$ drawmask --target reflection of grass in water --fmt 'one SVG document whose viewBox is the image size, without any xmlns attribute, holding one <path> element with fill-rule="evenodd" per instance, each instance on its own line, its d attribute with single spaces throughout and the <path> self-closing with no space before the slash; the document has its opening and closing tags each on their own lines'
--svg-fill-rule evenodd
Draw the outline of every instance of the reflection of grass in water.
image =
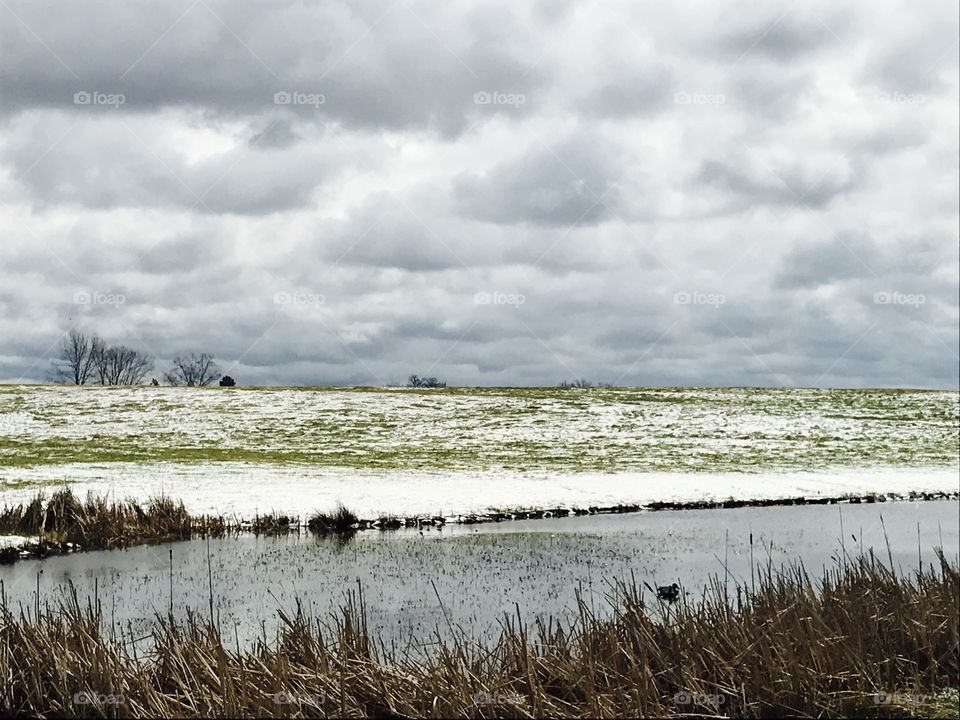
<svg viewBox="0 0 960 720">
<path fill-rule="evenodd" d="M 0 486 L 0 491 L 9 491 L 23 489 L 62 488 L 66 487 L 71 483 L 60 480 L 10 480 L 3 482 Z"/>
<path fill-rule="evenodd" d="M 450 627 L 452 640 L 440 640 L 415 653 L 389 650 L 369 634 L 362 592 L 351 591 L 346 606 L 323 627 L 303 606 L 283 613 L 276 637 L 244 652 L 212 619 L 192 614 L 182 621 L 158 616 L 149 661 L 142 660 L 143 636 L 136 642 L 105 632 L 101 601 L 82 606 L 75 594 L 57 607 L 40 607 L 35 616 L 0 609 L 0 655 L 6 662 L 5 683 L 19 713 L 57 715 L 74 712 L 76 688 L 62 682 L 63 677 L 93 678 L 117 700 L 118 715 L 174 717 L 184 713 L 183 697 L 191 698 L 190 712 L 234 716 L 288 716 L 292 714 L 383 717 L 662 717 L 682 714 L 745 717 L 798 716 L 956 716 L 960 580 L 957 566 L 943 558 L 924 572 L 901 577 L 870 555 L 838 564 L 814 585 L 800 566 L 778 572 L 762 567 L 755 592 L 741 586 L 731 591 L 717 578 L 702 598 L 683 597 L 671 606 L 646 595 L 634 582 L 614 583 L 610 596 L 611 614 L 599 614 L 581 597 L 572 624 L 544 621 L 531 628 L 507 616 L 500 639 L 491 645 L 475 642 L 464 628 Z M 532 612 L 518 607 L 518 617 Z"/>
<path fill-rule="evenodd" d="M 277 535 L 289 532 L 297 527 L 299 523 L 298 519 L 284 514 L 274 512 L 265 514 L 256 514 L 250 524 L 250 531 L 259 535 Z"/>
<path fill-rule="evenodd" d="M 956 465 L 957 394 L 893 390 L 806 390 L 661 388 L 565 390 L 554 388 L 449 388 L 441 390 L 353 389 L 185 389 L 50 388 L 14 386 L 0 389 L 0 423 L 4 413 L 26 413 L 40 428 L 0 434 L 0 468 L 20 468 L 72 462 L 238 462 L 311 465 L 371 469 L 585 471 L 709 471 L 807 470 L 846 465 Z"/>
</svg>

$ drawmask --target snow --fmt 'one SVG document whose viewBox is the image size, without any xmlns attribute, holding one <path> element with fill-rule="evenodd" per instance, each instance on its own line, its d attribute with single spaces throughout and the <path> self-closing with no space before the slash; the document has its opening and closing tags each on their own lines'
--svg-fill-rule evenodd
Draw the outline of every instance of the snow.
<svg viewBox="0 0 960 720">
<path fill-rule="evenodd" d="M 275 511 L 299 515 L 343 503 L 364 517 L 385 514 L 466 514 L 494 508 L 606 506 L 660 501 L 745 500 L 893 493 L 958 491 L 960 404 L 957 392 L 718 388 L 641 388 L 580 391 L 480 389 L 427 392 L 386 389 L 222 389 L 0 386 L 0 505 L 17 503 L 66 483 L 81 495 L 87 492 L 143 500 L 162 493 L 185 502 L 191 511 L 241 515 Z"/>
<path fill-rule="evenodd" d="M 361 516 L 433 514 L 454 515 L 504 508 L 611 506 L 621 504 L 646 504 L 657 501 L 738 500 L 775 499 L 802 496 L 809 498 L 911 492 L 959 492 L 958 468 L 889 468 L 861 469 L 839 468 L 827 471 L 770 473 L 686 473 L 682 472 L 618 473 L 417 472 L 413 471 L 367 472 L 354 469 L 320 468 L 309 466 L 278 466 L 222 462 L 193 464 L 162 463 L 146 464 L 123 463 L 54 465 L 20 470 L 17 475 L 22 484 L 0 491 L 0 501 L 7 503 L 25 502 L 38 492 L 34 483 L 44 482 L 49 493 L 54 482 L 66 483 L 80 495 L 88 492 L 143 501 L 162 493 L 183 501 L 191 512 L 235 515 L 248 520 L 253 514 L 273 511 L 302 516 L 314 510 L 329 510 L 341 502 Z"/>
<path fill-rule="evenodd" d="M 21 547 L 27 544 L 31 540 L 28 538 L 23 536 L 13 535 L 0 535 L 0 549 L 4 549 L 10 547 Z"/>
</svg>

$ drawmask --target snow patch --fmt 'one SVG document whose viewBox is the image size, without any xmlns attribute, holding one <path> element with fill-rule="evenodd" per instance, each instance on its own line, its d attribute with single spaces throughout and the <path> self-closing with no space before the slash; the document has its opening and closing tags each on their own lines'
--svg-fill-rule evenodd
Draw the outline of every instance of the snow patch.
<svg viewBox="0 0 960 720">
<path fill-rule="evenodd" d="M 0 505 L 26 502 L 39 492 L 35 483 L 45 483 L 48 495 L 60 482 L 82 496 L 89 492 L 114 498 L 144 501 L 161 494 L 183 501 L 192 513 L 213 513 L 248 518 L 255 514 L 273 511 L 302 516 L 316 510 L 329 510 L 341 502 L 362 517 L 432 514 L 450 515 L 480 513 L 496 508 L 579 507 L 712 500 L 761 500 L 803 496 L 808 498 L 895 493 L 960 491 L 960 468 L 923 468 L 837 469 L 828 471 L 768 473 L 685 473 L 681 472 L 567 473 L 470 472 L 366 471 L 349 468 L 262 465 L 228 462 L 192 464 L 162 463 L 147 464 L 125 463 L 93 464 L 81 463 L 21 469 L 13 473 L 0 471 Z M 15 482 L 16 486 L 4 487 L 4 482 Z"/>
</svg>

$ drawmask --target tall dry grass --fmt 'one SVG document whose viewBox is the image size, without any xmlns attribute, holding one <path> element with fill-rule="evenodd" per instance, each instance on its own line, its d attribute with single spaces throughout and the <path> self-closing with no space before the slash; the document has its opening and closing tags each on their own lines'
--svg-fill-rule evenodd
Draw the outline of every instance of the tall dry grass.
<svg viewBox="0 0 960 720">
<path fill-rule="evenodd" d="M 53 493 L 48 501 L 41 492 L 27 504 L 8 505 L 0 509 L 0 534 L 14 534 L 37 539 L 37 548 L 41 549 L 69 544 L 88 549 L 100 549 L 120 547 L 133 544 L 188 539 L 196 535 L 222 535 L 232 527 L 222 516 L 191 516 L 183 504 L 165 496 L 152 498 L 145 505 L 131 500 L 113 501 L 104 496 L 89 495 L 81 500 L 67 487 Z"/>
<path fill-rule="evenodd" d="M 105 633 L 101 608 L 94 602 L 65 601 L 57 607 L 8 609 L 4 599 L 0 627 L 0 705 L 8 715 L 115 717 L 548 717 L 722 716 L 779 717 L 955 715 L 958 678 L 958 616 L 960 581 L 957 565 L 940 556 L 940 564 L 904 578 L 870 556 L 842 563 L 814 582 L 800 566 L 784 571 L 762 570 L 756 592 L 728 600 L 722 581 L 713 582 L 701 598 L 670 606 L 649 600 L 635 583 L 619 584 L 609 597 L 613 613 L 600 618 L 581 600 L 578 619 L 568 625 L 552 621 L 530 627 L 514 618 L 504 618 L 501 640 L 488 648 L 459 633 L 416 655 L 386 650 L 368 636 L 360 594 L 325 626 L 299 609 L 284 616 L 276 637 L 244 650 L 208 619 L 159 617 L 151 637 L 124 641 Z"/>
</svg>

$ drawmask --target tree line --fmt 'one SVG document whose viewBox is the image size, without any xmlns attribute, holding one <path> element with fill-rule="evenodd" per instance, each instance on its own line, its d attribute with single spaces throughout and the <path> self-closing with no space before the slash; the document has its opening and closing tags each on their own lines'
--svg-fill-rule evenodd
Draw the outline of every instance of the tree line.
<svg viewBox="0 0 960 720">
<path fill-rule="evenodd" d="M 447 383 L 435 377 L 421 377 L 415 374 L 409 376 L 407 383 L 407 387 L 418 388 L 445 388 Z"/>
<path fill-rule="evenodd" d="M 62 341 L 57 359 L 53 362 L 52 375 L 54 381 L 65 384 L 136 385 L 143 384 L 146 378 L 154 370 L 154 360 L 148 355 L 138 350 L 121 345 L 110 345 L 97 334 L 71 329 Z M 219 368 L 209 353 L 190 353 L 176 356 L 172 361 L 171 368 L 163 374 L 164 381 L 169 385 L 208 386 L 219 379 L 222 386 L 233 386 L 236 382 L 228 376 L 222 376 Z M 159 385 L 154 377 L 152 384 Z"/>
<path fill-rule="evenodd" d="M 108 345 L 99 335 L 71 329 L 62 341 L 58 357 L 54 362 L 52 376 L 54 381 L 65 384 L 141 385 L 154 368 L 154 361 L 149 355 L 122 345 Z M 192 352 L 176 356 L 172 361 L 170 369 L 162 375 L 168 385 L 183 386 L 208 386 L 219 380 L 219 385 L 230 387 L 237 384 L 229 375 L 222 375 L 211 354 Z M 414 374 L 408 377 L 407 388 L 446 388 L 447 382 L 435 377 L 424 377 Z M 595 383 L 583 377 L 559 383 L 558 387 L 568 389 L 600 387 L 605 389 L 613 386 L 609 383 Z M 160 385 L 156 379 L 151 379 L 152 384 Z"/>
<path fill-rule="evenodd" d="M 583 378 L 579 378 L 571 381 L 564 380 L 558 384 L 558 387 L 564 389 L 584 389 L 596 387 L 601 388 L 610 388 L 614 387 L 611 383 L 601 382 L 594 383 L 593 381 Z"/>
</svg>

